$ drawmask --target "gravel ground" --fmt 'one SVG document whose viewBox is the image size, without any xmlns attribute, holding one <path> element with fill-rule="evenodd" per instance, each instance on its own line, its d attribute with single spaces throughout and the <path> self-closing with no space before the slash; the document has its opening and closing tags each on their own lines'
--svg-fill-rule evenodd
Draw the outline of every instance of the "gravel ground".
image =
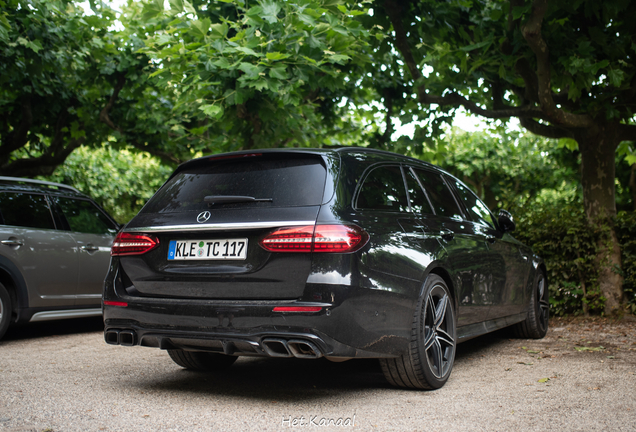
<svg viewBox="0 0 636 432">
<path fill-rule="evenodd" d="M 109 346 L 104 343 L 99 320 L 74 320 L 12 328 L 0 343 L 0 431 L 139 431 L 338 430 L 489 431 L 534 430 L 589 431 L 597 430 L 636 431 L 636 321 L 631 317 L 617 322 L 606 319 L 552 319 L 548 336 L 540 341 L 511 339 L 505 331 L 475 339 L 459 346 L 453 374 L 444 388 L 431 392 L 398 390 L 387 385 L 376 361 L 364 360 L 335 363 L 319 360 L 240 358 L 229 371 L 213 375 L 184 371 L 173 363 L 165 352 L 156 349 Z"/>
</svg>

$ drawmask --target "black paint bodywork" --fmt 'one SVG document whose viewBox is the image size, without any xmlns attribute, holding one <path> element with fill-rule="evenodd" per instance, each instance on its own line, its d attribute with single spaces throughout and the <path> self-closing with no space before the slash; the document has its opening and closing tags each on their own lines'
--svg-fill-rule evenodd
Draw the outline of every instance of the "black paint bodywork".
<svg viewBox="0 0 636 432">
<path fill-rule="evenodd" d="M 410 207 L 403 212 L 360 210 L 355 207 L 359 186 L 367 174 L 376 167 L 390 165 L 407 172 L 411 167 L 431 171 L 443 176 L 450 187 L 458 180 L 429 164 L 391 153 L 357 148 L 344 148 L 335 150 L 258 150 L 259 157 L 286 157 L 300 155 L 320 158 L 326 170 L 323 194 L 321 205 L 278 208 L 240 206 L 210 210 L 213 217 L 206 223 L 217 227 L 209 231 L 193 230 L 198 212 L 141 213 L 125 227 L 124 231 L 153 233 L 161 239 L 159 247 L 141 256 L 113 257 L 105 283 L 104 301 L 127 302 L 127 307 L 104 306 L 105 331 L 133 331 L 133 344 L 168 349 L 180 348 L 238 355 L 266 355 L 261 342 L 266 338 L 300 339 L 312 341 L 326 357 L 397 357 L 408 350 L 415 308 L 424 282 L 430 273 L 441 275 L 453 293 L 459 342 L 525 320 L 535 274 L 544 263 L 528 247 L 515 240 L 502 226 L 486 227 L 470 220 L 458 197 L 454 195 L 462 214 L 452 218 L 418 213 Z M 281 227 L 301 221 L 319 224 L 354 224 L 364 229 L 371 238 L 361 250 L 350 254 L 290 253 L 270 253 L 261 248 L 256 241 L 274 228 L 223 229 L 224 224 L 270 223 Z M 249 237 L 248 259 L 244 262 L 217 263 L 199 262 L 167 263 L 167 246 L 170 239 L 233 238 Z M 321 312 L 285 313 L 271 311 L 274 307 L 287 305 L 322 305 Z M 194 166 L 217 163 L 219 156 L 191 161 L 179 167 L 177 173 Z M 256 153 L 252 151 L 220 156 L 245 155 Z"/>
</svg>

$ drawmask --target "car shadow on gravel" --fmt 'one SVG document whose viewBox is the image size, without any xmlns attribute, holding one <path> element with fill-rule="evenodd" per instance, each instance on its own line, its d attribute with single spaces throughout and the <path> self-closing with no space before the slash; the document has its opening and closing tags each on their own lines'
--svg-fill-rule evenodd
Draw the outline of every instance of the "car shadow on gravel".
<svg viewBox="0 0 636 432">
<path fill-rule="evenodd" d="M 103 331 L 103 321 L 101 317 L 79 318 L 41 322 L 29 323 L 10 327 L 0 342 L 1 343 L 11 341 L 24 340 L 62 335 L 79 334 Z"/>
<path fill-rule="evenodd" d="M 325 359 L 312 360 L 256 358 L 242 357 L 229 369 L 216 373 L 205 373 L 176 369 L 174 373 L 164 376 L 159 380 L 147 377 L 139 378 L 136 383 L 128 380 L 126 386 L 135 385 L 142 391 L 150 391 L 181 392 L 203 396 L 208 395 L 288 402 L 313 400 L 340 396 L 344 393 L 353 393 L 370 390 L 413 391 L 393 388 L 385 379 L 377 359 L 360 359 L 337 363 L 331 362 Z M 460 368 L 474 356 L 480 355 L 508 340 L 509 334 L 502 331 L 479 337 L 458 345 L 455 368 Z"/>
</svg>

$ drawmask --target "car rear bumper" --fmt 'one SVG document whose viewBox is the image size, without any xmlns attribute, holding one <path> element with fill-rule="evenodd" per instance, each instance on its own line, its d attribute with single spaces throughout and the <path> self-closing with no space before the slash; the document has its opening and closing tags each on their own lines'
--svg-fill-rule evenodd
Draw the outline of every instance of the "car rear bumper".
<svg viewBox="0 0 636 432">
<path fill-rule="evenodd" d="M 230 355 L 279 357 L 316 358 L 323 357 L 370 358 L 395 357 L 400 348 L 383 352 L 365 350 L 340 342 L 324 331 L 331 327 L 330 309 L 325 308 L 318 314 L 303 313 L 292 316 L 281 314 L 277 316 L 263 317 L 253 309 L 254 315 L 250 316 L 248 310 L 260 307 L 246 305 L 230 307 L 213 306 L 209 308 L 210 316 L 178 316 L 163 313 L 130 309 L 126 307 L 104 306 L 105 335 L 105 340 L 108 344 L 130 346 L 143 346 L 164 349 L 179 349 L 220 353 Z M 169 317 L 170 325 L 163 325 L 167 317 Z"/>
<path fill-rule="evenodd" d="M 324 357 L 370 358 L 397 357 L 408 349 L 409 327 L 395 322 L 402 314 L 395 314 L 393 319 L 386 320 L 387 315 L 365 310 L 370 304 L 346 299 L 340 304 L 319 302 L 281 301 L 215 301 L 125 297 L 104 298 L 108 301 L 103 307 L 105 327 L 105 339 L 108 344 L 215 352 L 233 355 L 312 358 Z M 318 312 L 274 312 L 274 306 L 320 306 Z M 112 306 L 107 303 L 116 301 L 122 306 Z"/>
<path fill-rule="evenodd" d="M 273 327 L 269 328 L 264 327 L 256 331 L 231 331 L 231 329 L 212 329 L 205 331 L 194 331 L 190 329 L 169 330 L 163 329 L 147 328 L 138 323 L 115 320 L 110 320 L 105 329 L 105 341 L 110 344 L 129 346 L 135 345 L 165 349 L 181 349 L 189 351 L 201 351 L 219 353 L 229 355 L 249 356 L 310 358 L 329 357 L 392 357 L 394 356 L 368 352 L 345 345 L 319 332 L 301 328 L 291 328 L 281 331 Z"/>
<path fill-rule="evenodd" d="M 322 283 L 308 282 L 303 285 L 301 298 L 260 300 L 185 298 L 150 296 L 138 292 L 119 270 L 114 260 L 105 282 L 103 311 L 106 342 L 111 344 L 215 352 L 233 355 L 314 358 L 320 357 L 369 358 L 397 357 L 407 351 L 410 342 L 412 321 L 415 300 L 410 296 L 379 287 L 362 286 L 349 280 L 344 284 L 330 279 Z M 275 307 L 312 307 L 301 312 L 275 309 Z M 413 281 L 411 291 L 420 285 Z"/>
</svg>

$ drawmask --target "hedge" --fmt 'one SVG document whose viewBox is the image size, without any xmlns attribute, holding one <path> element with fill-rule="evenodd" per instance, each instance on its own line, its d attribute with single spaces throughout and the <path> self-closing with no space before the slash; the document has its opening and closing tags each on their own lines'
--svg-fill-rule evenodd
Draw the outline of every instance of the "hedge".
<svg viewBox="0 0 636 432">
<path fill-rule="evenodd" d="M 518 221 L 515 237 L 529 245 L 545 260 L 548 274 L 551 309 L 553 315 L 579 314 L 583 313 L 602 314 L 605 299 L 599 290 L 599 272 L 595 260 L 598 248 L 599 240 L 607 239 L 609 224 L 614 224 L 621 248 L 622 268 L 615 270 L 621 273 L 624 279 L 623 286 L 628 313 L 636 313 L 636 212 L 620 212 L 614 220 L 608 221 L 601 227 L 589 224 L 581 205 L 571 204 L 534 213 L 525 213 Z"/>
</svg>

